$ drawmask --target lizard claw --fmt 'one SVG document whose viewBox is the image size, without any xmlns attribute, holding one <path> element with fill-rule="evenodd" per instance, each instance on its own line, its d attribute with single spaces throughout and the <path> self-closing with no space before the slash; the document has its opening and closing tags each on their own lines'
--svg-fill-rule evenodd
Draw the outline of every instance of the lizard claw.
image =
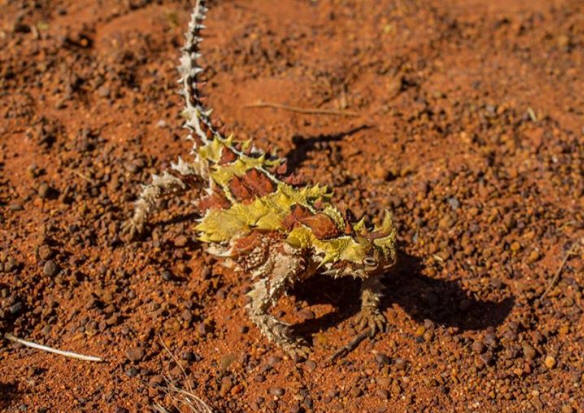
<svg viewBox="0 0 584 413">
<path fill-rule="evenodd" d="M 379 332 L 384 331 L 386 324 L 386 320 L 382 313 L 377 309 L 373 309 L 365 308 L 358 314 L 356 322 L 357 322 L 359 330 L 363 330 L 367 328 L 371 331 L 370 335 L 371 337 L 375 336 Z"/>
<path fill-rule="evenodd" d="M 296 340 L 286 344 L 282 346 L 283 350 L 295 361 L 300 361 L 308 359 L 309 353 L 310 355 L 310 350 L 305 340 L 301 339 Z"/>
<path fill-rule="evenodd" d="M 135 223 L 133 219 L 129 219 L 125 221 L 124 221 L 121 226 L 121 231 L 123 235 L 127 236 L 128 241 L 130 241 L 134 239 L 139 235 L 142 233 L 143 228 Z"/>
</svg>

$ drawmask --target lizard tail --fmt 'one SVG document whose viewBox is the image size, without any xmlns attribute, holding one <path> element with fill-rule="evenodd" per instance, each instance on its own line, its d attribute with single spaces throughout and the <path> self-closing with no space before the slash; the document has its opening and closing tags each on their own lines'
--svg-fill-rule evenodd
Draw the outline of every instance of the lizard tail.
<svg viewBox="0 0 584 413">
<path fill-rule="evenodd" d="M 193 10 L 187 32 L 185 44 L 183 48 L 178 69 L 180 76 L 179 83 L 183 85 L 180 94 L 184 97 L 185 103 L 185 109 L 184 111 L 186 119 L 185 127 L 196 134 L 196 138 L 203 144 L 207 144 L 217 133 L 213 127 L 210 119 L 211 109 L 206 108 L 202 102 L 200 92 L 197 86 L 199 81 L 198 77 L 203 70 L 198 64 L 198 60 L 201 56 L 200 49 L 200 44 L 202 40 L 200 33 L 204 27 L 203 22 L 206 16 L 207 9 L 205 5 L 207 0 L 197 0 L 196 4 Z"/>
</svg>

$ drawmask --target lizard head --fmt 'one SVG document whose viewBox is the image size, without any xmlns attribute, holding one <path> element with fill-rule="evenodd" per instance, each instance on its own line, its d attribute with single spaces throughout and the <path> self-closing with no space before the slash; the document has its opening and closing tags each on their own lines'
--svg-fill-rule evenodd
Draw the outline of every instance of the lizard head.
<svg viewBox="0 0 584 413">
<path fill-rule="evenodd" d="M 348 242 L 339 245 L 339 251 L 340 259 L 333 263 L 333 262 L 326 264 L 324 273 L 335 277 L 346 276 L 352 276 L 356 278 L 367 278 L 372 275 L 383 273 L 388 270 L 395 264 L 396 258 L 396 252 L 395 245 L 396 233 L 393 225 L 391 212 L 386 211 L 382 223 L 372 229 L 367 228 L 364 218 L 351 225 L 352 233 Z"/>
</svg>

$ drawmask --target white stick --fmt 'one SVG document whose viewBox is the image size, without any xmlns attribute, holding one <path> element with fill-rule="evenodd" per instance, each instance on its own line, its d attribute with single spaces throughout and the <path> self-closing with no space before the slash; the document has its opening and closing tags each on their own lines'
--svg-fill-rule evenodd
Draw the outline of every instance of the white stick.
<svg viewBox="0 0 584 413">
<path fill-rule="evenodd" d="M 67 357 L 74 358 L 87 361 L 102 362 L 104 360 L 98 357 L 92 356 L 88 356 L 72 352 L 59 350 L 46 346 L 38 344 L 18 338 L 11 334 L 7 333 L 4 336 L 7 340 L 19 343 L 25 346 L 37 349 L 44 351 L 61 355 Z"/>
</svg>

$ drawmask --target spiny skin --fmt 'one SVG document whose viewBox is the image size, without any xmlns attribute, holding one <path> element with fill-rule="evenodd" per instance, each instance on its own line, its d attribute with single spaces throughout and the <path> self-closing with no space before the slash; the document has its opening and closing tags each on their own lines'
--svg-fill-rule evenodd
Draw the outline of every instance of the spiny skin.
<svg viewBox="0 0 584 413">
<path fill-rule="evenodd" d="M 247 309 L 252 320 L 266 337 L 279 345 L 294 358 L 305 358 L 308 350 L 302 339 L 292 336 L 288 326 L 267 313 L 281 295 L 295 284 L 319 272 L 335 277 L 349 276 L 362 279 L 360 326 L 370 328 L 372 335 L 384 327 L 385 319 L 378 309 L 382 290 L 380 277 L 394 265 L 396 257 L 395 248 L 395 232 L 390 215 L 387 211 L 382 224 L 370 231 L 362 221 L 352 223 L 331 204 L 332 192 L 320 185 L 296 187 L 281 174 L 285 171 L 285 160 L 270 156 L 251 146 L 250 142 L 237 142 L 232 137 L 224 138 L 213 126 L 209 117 L 210 111 L 202 104 L 197 86 L 198 76 L 202 70 L 196 63 L 199 56 L 200 32 L 206 11 L 204 0 L 199 0 L 193 10 L 179 69 L 185 102 L 185 126 L 191 133 L 188 138 L 195 141 L 191 152 L 192 160 L 186 162 L 181 159 L 166 172 L 159 176 L 154 175 L 151 184 L 144 187 L 136 204 L 133 217 L 124 223 L 123 229 L 132 237 L 142 232 L 148 217 L 153 211 L 160 197 L 192 191 L 201 217 L 193 225 L 193 230 L 208 252 L 223 258 L 226 264 L 233 265 L 251 276 L 255 282 Z"/>
</svg>

